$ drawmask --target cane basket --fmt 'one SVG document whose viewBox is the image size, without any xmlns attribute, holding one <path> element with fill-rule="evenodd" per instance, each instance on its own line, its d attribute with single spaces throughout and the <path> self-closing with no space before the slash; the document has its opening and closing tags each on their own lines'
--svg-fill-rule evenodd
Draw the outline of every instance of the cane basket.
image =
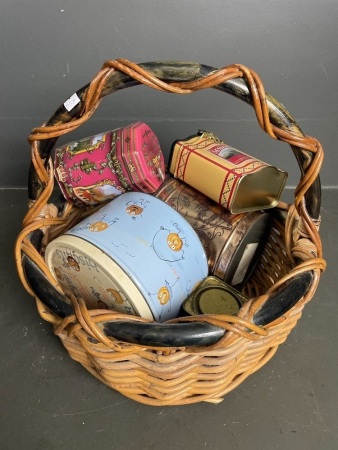
<svg viewBox="0 0 338 450">
<path fill-rule="evenodd" d="M 19 276 L 26 290 L 35 298 L 38 312 L 43 319 L 51 324 L 72 358 L 81 364 L 100 381 L 130 398 L 149 405 L 177 405 L 205 401 L 215 403 L 222 401 L 225 394 L 240 384 L 251 374 L 267 363 L 297 323 L 307 302 L 313 297 L 325 266 L 319 232 L 321 191 L 319 173 L 323 159 L 323 150 L 318 140 L 304 134 L 287 110 L 276 100 L 266 93 L 259 77 L 253 70 L 237 64 L 218 69 L 196 63 L 178 62 L 155 62 L 136 64 L 124 59 L 106 62 L 90 83 L 79 90 L 60 106 L 46 123 L 32 130 L 29 140 L 31 147 L 31 162 L 28 187 L 28 211 L 23 221 L 23 227 L 16 241 L 15 255 Z M 58 137 L 78 128 L 91 117 L 104 97 L 110 93 L 141 84 L 160 91 L 178 94 L 191 94 L 202 89 L 213 88 L 239 98 L 253 107 L 259 126 L 271 137 L 290 145 L 300 168 L 300 181 L 294 192 L 293 204 L 280 203 L 269 211 L 273 225 L 260 261 L 243 291 L 249 299 L 242 307 L 237 316 L 217 315 L 205 315 L 182 317 L 163 323 L 157 323 L 134 316 L 102 309 L 88 310 L 83 300 L 64 293 L 46 266 L 43 256 L 46 244 L 93 212 L 96 207 L 79 208 L 64 200 L 54 183 L 54 174 L 51 154 Z"/>
</svg>

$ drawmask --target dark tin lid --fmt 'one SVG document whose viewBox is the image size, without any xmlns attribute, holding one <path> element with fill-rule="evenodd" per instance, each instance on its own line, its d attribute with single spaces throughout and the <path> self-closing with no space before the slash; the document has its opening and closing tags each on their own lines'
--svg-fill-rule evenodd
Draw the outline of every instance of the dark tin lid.
<svg viewBox="0 0 338 450">
<path fill-rule="evenodd" d="M 182 308 L 184 312 L 190 315 L 209 314 L 217 314 L 236 315 L 244 302 L 248 299 L 238 291 L 231 287 L 215 276 L 209 276 L 203 280 L 200 284 L 188 297 L 183 303 Z"/>
</svg>

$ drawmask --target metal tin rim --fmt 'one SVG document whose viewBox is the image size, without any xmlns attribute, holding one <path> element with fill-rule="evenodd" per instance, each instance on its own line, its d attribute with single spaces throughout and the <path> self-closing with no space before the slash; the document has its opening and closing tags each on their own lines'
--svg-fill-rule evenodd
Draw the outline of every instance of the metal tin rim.
<svg viewBox="0 0 338 450">
<path fill-rule="evenodd" d="M 288 176 L 287 172 L 281 170 L 276 167 L 269 165 L 265 165 L 267 166 L 263 166 L 255 172 L 251 174 L 247 174 L 239 178 L 234 194 L 234 198 L 236 199 L 235 195 L 241 187 L 241 185 L 245 183 L 245 180 L 249 179 L 250 177 L 262 172 L 272 172 L 273 175 L 278 175 L 282 177 L 282 179 L 279 185 L 279 190 L 271 194 L 274 197 L 269 197 L 271 201 L 254 207 L 250 206 L 246 207 L 237 206 L 235 201 L 230 203 L 229 208 L 230 212 L 234 214 L 242 213 L 251 212 L 259 210 L 264 210 L 273 208 L 277 205 L 281 195 L 284 189 Z"/>
<path fill-rule="evenodd" d="M 86 252 L 97 265 L 107 279 L 111 279 L 125 291 L 130 302 L 138 315 L 149 320 L 154 320 L 153 314 L 147 302 L 134 282 L 126 273 L 117 262 L 110 257 L 102 250 L 94 244 L 80 237 L 71 235 L 63 235 L 50 243 L 46 250 L 45 260 L 49 268 L 56 280 L 57 280 L 52 263 L 52 256 L 59 245 L 65 245 L 77 251 Z M 113 279 L 111 274 L 115 274 Z"/>
</svg>

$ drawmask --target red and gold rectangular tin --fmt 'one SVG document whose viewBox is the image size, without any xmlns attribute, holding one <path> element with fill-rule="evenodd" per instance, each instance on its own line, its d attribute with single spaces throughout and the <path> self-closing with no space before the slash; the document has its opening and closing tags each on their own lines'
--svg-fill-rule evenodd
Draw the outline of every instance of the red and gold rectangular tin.
<svg viewBox="0 0 338 450">
<path fill-rule="evenodd" d="M 169 173 L 195 188 L 233 213 L 237 213 L 270 208 L 276 205 L 284 187 L 287 177 L 287 173 L 237 150 L 220 141 L 216 136 L 208 132 L 201 132 L 186 140 L 176 141 L 173 145 L 169 163 Z"/>
<path fill-rule="evenodd" d="M 93 205 L 110 200 L 127 191 L 141 191 L 147 193 L 153 193 L 163 182 L 165 169 L 164 158 L 157 137 L 147 124 L 139 122 L 126 127 L 106 132 L 94 136 L 88 137 L 76 142 L 72 142 L 56 149 L 55 156 L 55 176 L 65 197 L 69 202 L 74 203 L 78 206 L 85 205 Z"/>
</svg>

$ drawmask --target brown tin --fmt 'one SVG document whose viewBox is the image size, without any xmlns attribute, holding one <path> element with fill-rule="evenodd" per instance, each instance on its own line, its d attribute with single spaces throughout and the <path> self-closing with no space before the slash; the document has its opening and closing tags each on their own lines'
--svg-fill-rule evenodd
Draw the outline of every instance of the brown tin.
<svg viewBox="0 0 338 450">
<path fill-rule="evenodd" d="M 175 177 L 185 182 L 206 195 L 233 213 L 237 213 L 270 208 L 276 206 L 285 184 L 287 177 L 287 173 L 280 170 L 247 154 L 241 152 L 223 142 L 210 132 L 199 132 L 198 134 L 185 140 L 178 140 L 173 144 L 169 164 L 169 172 Z"/>
<path fill-rule="evenodd" d="M 187 220 L 197 233 L 204 247 L 208 258 L 209 274 L 215 275 L 227 283 L 239 288 L 245 284 L 256 266 L 269 234 L 270 222 L 270 215 L 262 211 L 255 211 L 239 214 L 232 214 L 228 211 L 195 189 L 183 182 L 168 175 L 166 180 L 154 195 L 165 202 L 177 211 Z"/>
<path fill-rule="evenodd" d="M 214 276 L 209 276 L 202 281 L 187 298 L 182 305 L 182 314 L 194 315 L 207 314 L 217 314 L 236 315 L 247 298 L 238 291 Z"/>
</svg>

